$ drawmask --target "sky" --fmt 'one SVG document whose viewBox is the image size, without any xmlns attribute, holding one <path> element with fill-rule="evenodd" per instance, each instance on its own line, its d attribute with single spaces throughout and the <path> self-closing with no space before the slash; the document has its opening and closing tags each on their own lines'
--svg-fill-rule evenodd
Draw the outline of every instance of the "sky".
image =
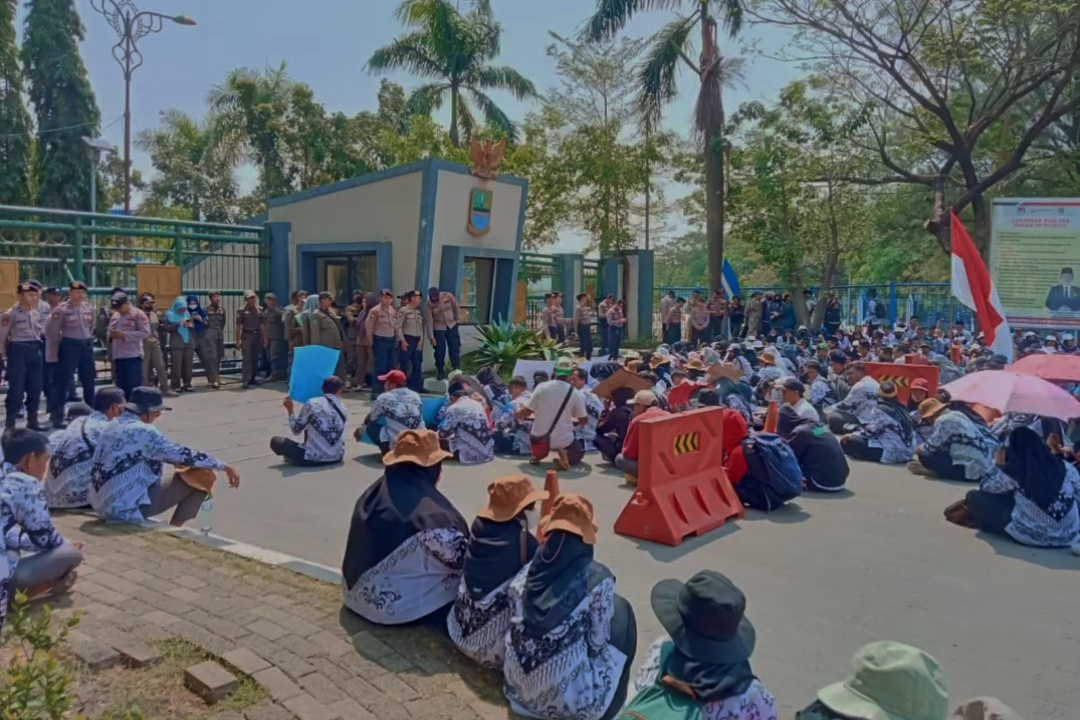
<svg viewBox="0 0 1080 720">
<path fill-rule="evenodd" d="M 376 107 L 380 78 L 367 74 L 364 65 L 371 52 L 402 32 L 394 17 L 395 0 L 160 0 L 137 3 L 139 9 L 194 18 L 196 27 L 166 24 L 163 30 L 140 41 L 145 63 L 134 74 L 132 89 L 132 134 L 156 126 L 160 111 L 175 107 L 197 117 L 203 113 L 208 92 L 236 66 L 259 68 L 287 63 L 292 78 L 309 84 L 327 109 L 351 114 Z M 573 36 L 594 7 L 592 0 L 492 0 L 493 11 L 503 27 L 502 52 L 497 62 L 515 67 L 544 91 L 558 83 L 553 61 L 546 55 L 550 31 Z M 124 86 L 120 68 L 110 54 L 117 37 L 104 18 L 92 10 L 89 0 L 75 0 L 87 29 L 82 51 L 103 117 L 103 138 L 122 148 Z M 773 101 L 782 86 L 802 74 L 795 66 L 751 55 L 747 53 L 746 84 L 727 93 L 726 103 L 730 109 L 747 100 Z M 683 95 L 667 110 L 666 125 L 684 134 L 688 131 L 694 101 L 691 75 L 685 71 L 680 78 Z M 634 17 L 625 32 L 633 36 L 648 36 L 672 18 L 671 11 L 655 11 Z M 763 51 L 775 53 L 788 37 L 776 28 L 747 27 L 743 42 L 756 42 Z M 495 98 L 513 119 L 522 119 L 532 106 L 496 92 Z M 150 175 L 149 158 L 133 149 L 135 167 Z M 409 89 L 421 82 L 403 73 L 389 76 Z M 745 51 L 737 46 L 732 49 L 737 55 Z"/>
</svg>

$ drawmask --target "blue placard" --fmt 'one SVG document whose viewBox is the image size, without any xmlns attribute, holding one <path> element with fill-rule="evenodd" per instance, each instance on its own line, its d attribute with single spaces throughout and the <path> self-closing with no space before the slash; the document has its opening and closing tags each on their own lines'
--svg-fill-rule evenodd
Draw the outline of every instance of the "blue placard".
<svg viewBox="0 0 1080 720">
<path fill-rule="evenodd" d="M 436 419 L 440 411 L 448 401 L 446 396 L 434 398 L 422 398 L 422 406 L 423 404 L 422 417 L 424 422 L 425 428 L 433 430 L 437 429 Z M 373 444 L 365 432 L 362 436 L 361 442 L 365 442 L 369 444 Z M 382 419 L 373 425 L 377 428 L 381 428 L 384 423 Z"/>
<path fill-rule="evenodd" d="M 339 350 L 321 346 L 306 346 L 295 349 L 291 374 L 289 380 L 289 396 L 294 402 L 303 403 L 322 394 L 322 382 L 335 373 L 341 354 Z"/>
</svg>

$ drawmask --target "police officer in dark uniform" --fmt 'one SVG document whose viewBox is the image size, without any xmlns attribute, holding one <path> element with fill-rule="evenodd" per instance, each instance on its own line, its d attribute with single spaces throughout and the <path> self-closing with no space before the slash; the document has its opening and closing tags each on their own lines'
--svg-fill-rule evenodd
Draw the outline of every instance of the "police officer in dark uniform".
<svg viewBox="0 0 1080 720">
<path fill-rule="evenodd" d="M 65 397 L 69 398 L 74 388 L 70 382 L 59 399 L 55 396 L 57 385 L 57 377 L 60 373 L 59 352 L 58 342 L 51 340 L 46 336 L 44 354 L 44 375 L 43 384 L 47 410 L 52 416 L 52 407 L 58 402 L 63 405 Z M 63 290 L 58 287 L 48 287 L 45 292 L 45 299 L 49 310 L 45 316 L 47 325 L 47 319 L 59 307 L 63 300 Z"/>
<path fill-rule="evenodd" d="M 263 310 L 258 305 L 258 299 L 256 293 L 251 290 L 247 290 L 244 295 L 245 303 L 244 307 L 238 310 L 236 318 L 236 346 L 242 352 L 242 369 L 243 385 L 245 389 L 253 384 L 258 385 L 262 383 L 257 377 L 259 362 L 263 349 Z"/>
<path fill-rule="evenodd" d="M 7 312 L 0 315 L 0 354 L 6 362 L 9 387 L 5 402 L 6 408 L 5 429 L 15 428 L 17 415 L 25 397 L 27 416 L 27 428 L 41 431 L 49 428 L 39 424 L 38 414 L 43 386 L 44 359 L 42 349 L 44 324 L 39 308 L 39 295 L 30 283 L 21 283 L 18 287 L 18 303 Z"/>
<path fill-rule="evenodd" d="M 76 371 L 83 390 L 84 401 L 92 406 L 96 376 L 96 370 L 93 347 L 95 328 L 95 309 L 87 300 L 88 288 L 82 281 L 72 281 L 69 285 L 69 300 L 53 310 L 46 321 L 45 332 L 47 342 L 58 346 L 59 371 L 53 377 L 54 387 L 49 411 L 54 425 L 61 426 L 63 418 L 63 402 L 67 395 L 70 380 Z"/>
</svg>

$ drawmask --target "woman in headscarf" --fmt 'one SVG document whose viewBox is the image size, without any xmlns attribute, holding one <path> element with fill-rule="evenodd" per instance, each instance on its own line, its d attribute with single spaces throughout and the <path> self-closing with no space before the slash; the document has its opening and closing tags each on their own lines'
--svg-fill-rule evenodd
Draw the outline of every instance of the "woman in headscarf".
<svg viewBox="0 0 1080 720">
<path fill-rule="evenodd" d="M 193 350 L 204 370 L 215 366 L 221 362 L 215 339 L 207 337 L 205 333 L 208 326 L 206 311 L 202 307 L 196 294 L 188 294 L 186 300 L 188 313 L 192 322 L 193 344 Z M 206 379 L 211 387 L 217 387 L 211 380 L 211 376 L 207 374 Z"/>
<path fill-rule="evenodd" d="M 192 370 L 195 347 L 197 343 L 195 325 L 188 308 L 188 300 L 183 297 L 177 297 L 169 310 L 167 310 L 161 324 L 162 331 L 168 334 L 168 340 L 170 356 L 170 387 L 175 392 L 192 392 Z"/>
<path fill-rule="evenodd" d="M 508 587 L 513 578 L 532 560 L 539 543 L 529 529 L 528 515 L 538 502 L 546 499 L 549 493 L 536 490 L 531 481 L 523 476 L 498 478 L 488 486 L 488 502 L 473 522 L 464 561 L 464 570 L 457 597 L 447 622 L 450 638 L 462 653 L 484 667 L 501 671 L 505 653 L 505 637 L 510 624 L 511 614 Z"/>
<path fill-rule="evenodd" d="M 467 521 L 437 488 L 443 461 L 451 455 L 440 449 L 437 433 L 427 430 L 408 430 L 399 434 L 393 449 L 384 456 L 385 474 L 364 492 L 356 503 L 343 562 L 344 600 L 346 607 L 370 622 L 382 625 L 398 625 L 425 619 L 445 629 L 446 616 L 455 598 L 461 575 L 468 533 Z"/>
<path fill-rule="evenodd" d="M 511 617 L 503 669 L 505 691 L 512 710 L 519 715 L 546 720 L 609 720 L 617 714 L 625 701 L 637 639 L 636 620 L 630 603 L 615 593 L 615 578 L 607 567 L 593 560 L 597 531 L 592 504 L 582 496 L 570 494 L 556 498 L 550 515 L 541 522 L 540 534 L 544 539 L 527 571 L 517 575 L 510 585 Z"/>
<path fill-rule="evenodd" d="M 878 402 L 870 409 L 869 418 L 857 431 L 841 436 L 840 440 L 846 454 L 858 459 L 885 464 L 908 463 L 916 451 L 915 423 L 906 408 L 898 401 L 896 385 L 889 381 L 880 383 Z"/>
<path fill-rule="evenodd" d="M 933 428 L 922 446 L 917 449 L 915 460 L 907 466 L 913 474 L 967 482 L 985 482 L 994 478 L 999 473 L 994 461 L 994 456 L 1001 442 L 994 434 L 981 413 L 967 403 L 955 401 L 946 405 L 934 397 L 925 401 L 919 410 L 924 420 L 933 421 Z"/>
<path fill-rule="evenodd" d="M 654 587 L 651 594 L 652 608 L 666 633 L 652 644 L 645 661 L 636 673 L 624 716 L 643 716 L 653 704 L 670 705 L 676 698 L 699 704 L 699 717 L 721 720 L 777 720 L 774 697 L 754 673 L 749 660 L 756 644 L 756 630 L 745 616 L 746 597 L 733 582 L 718 572 L 702 570 L 685 583 L 675 580 L 663 580 Z"/>
<path fill-rule="evenodd" d="M 319 310 L 319 295 L 309 295 L 304 302 L 303 310 L 295 315 L 295 320 L 298 326 L 302 329 L 309 317 L 314 316 Z M 301 340 L 297 343 L 297 347 L 303 346 L 302 332 L 301 334 Z"/>
<path fill-rule="evenodd" d="M 753 417 L 751 405 L 751 398 L 747 395 L 753 395 L 748 386 L 742 383 L 736 383 L 729 378 L 721 377 L 717 381 L 715 386 L 721 404 L 740 414 L 748 424 L 752 423 Z"/>
<path fill-rule="evenodd" d="M 1077 506 L 1077 494 L 1080 489 L 1080 474 L 1075 467 L 1053 453 L 1047 444 L 1031 429 L 1022 426 L 1011 433 L 1004 448 L 998 451 L 997 459 L 1001 472 L 967 494 L 966 503 L 978 528 L 983 531 L 1007 536 L 1021 544 L 1038 547 L 1067 547 L 1080 540 L 1080 517 Z"/>
</svg>

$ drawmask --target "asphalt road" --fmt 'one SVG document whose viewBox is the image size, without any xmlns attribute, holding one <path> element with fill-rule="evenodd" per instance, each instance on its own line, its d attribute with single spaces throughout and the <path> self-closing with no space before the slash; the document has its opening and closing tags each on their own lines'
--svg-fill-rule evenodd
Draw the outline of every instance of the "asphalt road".
<svg viewBox="0 0 1080 720">
<path fill-rule="evenodd" d="M 860 463 L 854 468 L 848 492 L 833 497 L 805 496 L 770 515 L 754 514 L 673 549 L 616 536 L 610 528 L 631 494 L 620 474 L 603 465 L 561 475 L 562 491 L 586 494 L 597 507 L 602 532 L 596 556 L 616 573 L 618 591 L 630 600 L 638 614 L 640 654 L 661 631 L 647 600 L 653 583 L 666 577 L 685 578 L 708 567 L 726 573 L 744 590 L 759 639 L 753 663 L 756 672 L 777 697 L 784 719 L 809 702 L 820 686 L 842 679 L 858 646 L 876 640 L 897 640 L 923 648 L 941 661 L 954 705 L 977 694 L 999 697 L 1030 720 L 1080 718 L 1080 559 L 1065 550 L 1035 550 L 950 525 L 941 511 L 965 491 L 966 486 L 914 477 L 903 469 Z M 287 467 L 268 451 L 271 434 L 288 434 L 282 402 L 282 385 L 247 390 L 202 391 L 170 401 L 175 411 L 164 416 L 159 426 L 173 438 L 236 465 L 242 473 L 241 489 L 217 493 L 213 533 L 332 567 L 339 567 L 352 509 L 359 494 L 382 473 L 370 446 L 349 441 L 345 464 L 318 470 Z M 501 459 L 479 467 L 445 466 L 442 488 L 469 520 L 483 503 L 486 485 L 495 477 L 526 472 L 542 483 L 544 469 Z M 367 394 L 348 396 L 351 430 L 367 412 Z"/>
</svg>

